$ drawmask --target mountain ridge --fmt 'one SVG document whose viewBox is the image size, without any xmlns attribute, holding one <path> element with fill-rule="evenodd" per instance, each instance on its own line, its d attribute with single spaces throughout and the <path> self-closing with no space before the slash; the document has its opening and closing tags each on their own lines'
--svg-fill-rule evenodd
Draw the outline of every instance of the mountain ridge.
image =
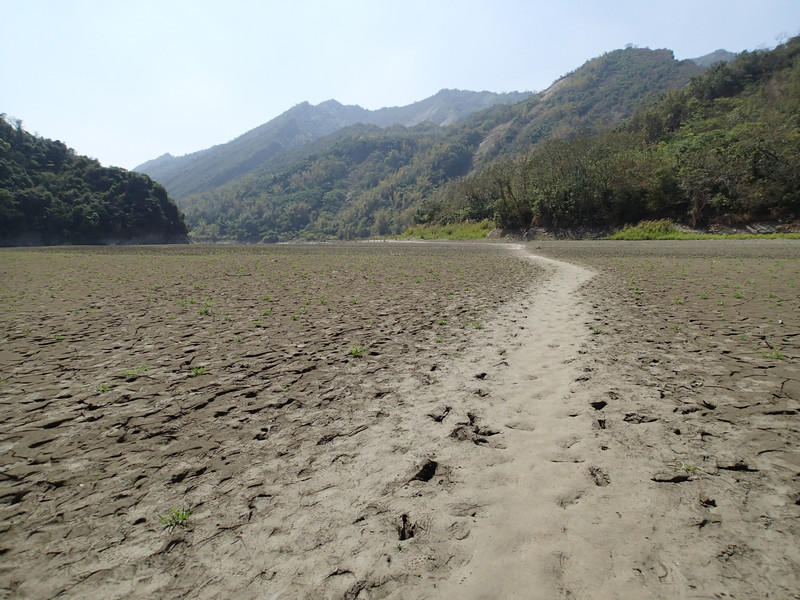
<svg viewBox="0 0 800 600">
<path fill-rule="evenodd" d="M 148 175 L 163 185 L 173 198 L 178 199 L 201 190 L 220 186 L 266 163 L 281 154 L 351 125 L 361 123 L 387 127 L 394 125 L 412 126 L 428 121 L 438 126 L 447 126 L 479 110 L 499 104 L 515 103 L 530 96 L 529 92 L 499 93 L 443 89 L 431 97 L 403 106 L 369 110 L 356 105 L 344 105 L 332 98 L 313 106 L 307 101 L 301 102 L 273 119 L 246 132 L 228 142 L 179 157 L 167 153 L 137 166 L 132 170 Z"/>
</svg>

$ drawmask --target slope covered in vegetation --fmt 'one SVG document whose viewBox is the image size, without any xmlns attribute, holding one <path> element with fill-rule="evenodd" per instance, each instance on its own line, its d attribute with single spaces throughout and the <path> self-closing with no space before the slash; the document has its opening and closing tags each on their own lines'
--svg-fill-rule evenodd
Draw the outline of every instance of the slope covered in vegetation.
<svg viewBox="0 0 800 600">
<path fill-rule="evenodd" d="M 0 120 L 0 245 L 32 244 L 79 244 L 128 242 L 151 243 L 180 243 L 188 241 L 186 225 L 178 208 L 168 197 L 166 191 L 147 176 L 117 168 L 104 168 L 95 160 L 77 155 L 63 143 L 35 136 L 25 131 L 20 121 L 10 122 L 3 114 Z"/>
<path fill-rule="evenodd" d="M 412 127 L 380 128 L 366 125 L 351 126 L 284 155 L 280 164 L 266 164 L 225 185 L 178 199 L 196 240 L 272 241 L 299 238 L 312 239 L 349 238 L 400 233 L 415 223 L 433 220 L 472 218 L 472 214 L 453 207 L 459 203 L 452 198 L 452 183 L 482 172 L 494 164 L 525 153 L 545 139 L 568 138 L 582 132 L 598 132 L 631 116 L 648 96 L 686 85 L 702 69 L 689 61 L 676 61 L 670 51 L 628 48 L 593 59 L 545 91 L 515 105 L 498 106 L 481 111 L 444 128 L 425 123 Z M 494 219 L 494 209 L 485 209 L 482 216 Z"/>
<path fill-rule="evenodd" d="M 606 129 L 598 134 L 546 139 L 526 153 L 492 163 L 484 170 L 448 187 L 445 194 L 427 203 L 423 219 L 441 222 L 491 218 L 500 226 L 510 228 L 615 225 L 666 217 L 703 227 L 711 218 L 739 222 L 762 218 L 791 219 L 800 212 L 800 38 L 795 38 L 771 51 L 745 52 L 728 64 L 718 63 L 684 89 L 667 92 L 656 102 L 642 107 L 622 126 Z"/>
</svg>

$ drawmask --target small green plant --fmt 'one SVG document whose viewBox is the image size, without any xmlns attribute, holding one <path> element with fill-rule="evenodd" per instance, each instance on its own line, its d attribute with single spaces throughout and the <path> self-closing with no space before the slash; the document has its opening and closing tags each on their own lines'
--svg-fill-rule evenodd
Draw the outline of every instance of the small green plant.
<svg viewBox="0 0 800 600">
<path fill-rule="evenodd" d="M 678 305 L 682 305 L 684 302 L 684 300 L 680 298 L 675 298 L 673 302 L 673 304 Z"/>
<path fill-rule="evenodd" d="M 272 314 L 270 309 L 269 309 L 262 311 L 261 316 L 269 316 Z"/>
<path fill-rule="evenodd" d="M 709 297 L 707 293 L 705 292 L 704 292 L 700 294 L 700 298 L 703 299 L 708 299 Z"/>
<path fill-rule="evenodd" d="M 206 370 L 205 366 L 199 366 L 197 367 L 193 367 L 190 374 L 191 377 L 195 377 L 200 376 L 206 374 Z"/>
<path fill-rule="evenodd" d="M 214 302 L 206 301 L 203 306 L 202 308 L 198 309 L 198 313 L 202 315 L 208 315 L 212 314 L 212 312 L 211 308 Z"/>
<path fill-rule="evenodd" d="M 733 297 L 737 299 L 741 299 L 744 297 L 742 293 L 740 292 L 734 292 L 733 295 Z"/>
<path fill-rule="evenodd" d="M 105 384 L 103 384 L 99 386 L 97 390 L 98 392 L 103 393 L 107 392 L 111 389 L 109 385 Z"/>
<path fill-rule="evenodd" d="M 365 347 L 358 344 L 354 344 L 350 350 L 350 354 L 354 357 L 359 358 L 363 357 L 366 351 Z"/>
<path fill-rule="evenodd" d="M 694 474 L 699 468 L 695 465 L 682 462 L 676 467 L 673 467 L 674 470 L 678 471 L 682 470 L 690 475 Z"/>
<path fill-rule="evenodd" d="M 54 336 L 56 341 L 60 341 L 64 340 L 64 336 L 62 334 L 58 334 Z"/>
<path fill-rule="evenodd" d="M 443 338 L 439 337 L 435 337 L 434 339 L 435 343 L 441 343 L 443 340 Z"/>
<path fill-rule="evenodd" d="M 723 300 L 717 300 L 717 306 L 725 306 L 725 301 Z"/>
<path fill-rule="evenodd" d="M 443 318 L 441 318 L 438 320 L 438 324 L 441 325 L 447 325 L 447 319 Z"/>
<path fill-rule="evenodd" d="M 776 359 L 777 360 L 782 360 L 786 358 L 785 354 L 782 353 L 776 350 L 770 352 L 762 352 L 761 356 L 764 358 Z"/>
<path fill-rule="evenodd" d="M 478 329 L 483 329 L 483 327 L 484 327 L 482 323 L 475 321 L 474 320 L 471 324 L 473 328 Z"/>
<path fill-rule="evenodd" d="M 351 299 L 351 304 L 356 305 L 360 304 L 361 303 L 358 297 Z"/>
<path fill-rule="evenodd" d="M 270 295 L 265 295 L 260 298 L 264 301 L 270 301 L 272 300 L 272 296 Z"/>
<path fill-rule="evenodd" d="M 130 380 L 134 379 L 143 373 L 149 370 L 148 366 L 144 365 L 144 366 L 132 369 L 127 370 L 122 373 L 125 378 Z"/>
<path fill-rule="evenodd" d="M 172 530 L 179 526 L 185 526 L 186 522 L 191 515 L 191 511 L 187 509 L 178 509 L 172 508 L 167 516 L 160 516 L 159 521 L 165 528 Z"/>
<path fill-rule="evenodd" d="M 592 334 L 597 335 L 605 333 L 605 330 L 599 327 L 596 327 L 591 330 L 591 332 Z"/>
</svg>

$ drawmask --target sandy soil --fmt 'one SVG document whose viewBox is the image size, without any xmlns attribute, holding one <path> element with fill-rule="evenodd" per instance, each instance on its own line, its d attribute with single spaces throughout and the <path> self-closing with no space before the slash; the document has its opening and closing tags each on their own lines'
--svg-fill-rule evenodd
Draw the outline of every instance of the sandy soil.
<svg viewBox="0 0 800 600">
<path fill-rule="evenodd" d="M 0 348 L 0 597 L 43 598 L 646 598 L 793 598 L 800 587 L 800 500 L 799 245 L 791 242 L 646 244 L 557 242 L 508 245 L 381 244 L 249 248 L 71 249 L 0 252 L 3 336 Z M 170 528 L 160 521 L 174 509 L 192 511 L 186 521 Z"/>
</svg>

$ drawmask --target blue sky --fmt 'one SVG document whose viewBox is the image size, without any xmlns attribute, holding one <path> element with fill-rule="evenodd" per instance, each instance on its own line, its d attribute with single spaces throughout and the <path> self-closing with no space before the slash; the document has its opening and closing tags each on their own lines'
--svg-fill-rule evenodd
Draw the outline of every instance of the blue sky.
<svg viewBox="0 0 800 600">
<path fill-rule="evenodd" d="M 314 104 L 330 99 L 371 109 L 409 104 L 447 88 L 496 91 L 541 90 L 591 58 L 626 45 L 672 49 L 678 59 L 697 57 L 721 48 L 735 52 L 773 47 L 783 39 L 800 34 L 800 0 L 555 0 L 405 0 L 399 3 L 376 0 L 0 0 L 0 111 L 21 119 L 26 130 L 63 141 L 78 152 L 98 159 L 104 164 L 130 168 L 166 152 L 179 155 L 225 142 L 306 100 Z"/>
</svg>

